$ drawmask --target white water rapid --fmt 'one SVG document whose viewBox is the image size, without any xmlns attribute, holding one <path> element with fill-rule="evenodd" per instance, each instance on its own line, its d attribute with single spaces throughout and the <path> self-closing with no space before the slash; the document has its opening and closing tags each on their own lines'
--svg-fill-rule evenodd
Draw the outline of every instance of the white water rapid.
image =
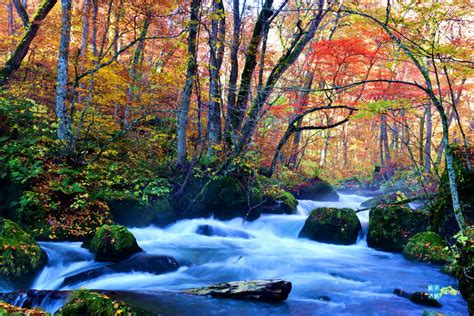
<svg viewBox="0 0 474 316">
<path fill-rule="evenodd" d="M 133 299 L 144 306 L 152 306 L 158 312 L 168 315 L 376 315 L 422 315 L 423 311 L 433 309 L 413 304 L 409 300 L 392 295 L 393 288 L 400 288 L 406 291 L 426 291 L 429 285 L 455 286 L 455 279 L 439 272 L 439 267 L 407 261 L 399 254 L 381 252 L 367 247 L 363 237 L 356 244 L 344 247 L 297 238 L 310 210 L 321 206 L 358 208 L 366 198 L 361 196 L 340 194 L 340 202 L 319 202 L 304 200 L 299 201 L 298 215 L 265 215 L 253 222 L 244 222 L 240 219 L 225 221 L 206 219 L 182 220 L 166 228 L 149 227 L 145 228 L 130 228 L 139 244 L 147 253 L 171 256 L 183 264 L 177 271 L 160 275 L 138 272 L 110 274 L 61 288 L 63 277 L 102 265 L 94 262 L 91 254 L 80 247 L 80 243 L 40 243 L 49 256 L 49 264 L 36 279 L 32 287 L 36 289 L 74 289 L 82 287 L 94 289 L 131 290 L 141 292 L 142 298 L 134 292 Z M 278 278 L 293 282 L 293 289 L 287 301 L 276 304 L 196 297 L 174 293 L 177 290 L 208 285 L 213 283 L 238 280 Z M 443 306 L 439 311 L 447 315 L 467 315 L 466 303 L 458 296 L 443 296 L 440 300 Z M 197 227 L 203 223 L 230 232 L 237 230 L 247 233 L 251 238 L 207 236 L 196 234 Z M 368 211 L 358 213 L 363 227 L 367 227 Z"/>
</svg>

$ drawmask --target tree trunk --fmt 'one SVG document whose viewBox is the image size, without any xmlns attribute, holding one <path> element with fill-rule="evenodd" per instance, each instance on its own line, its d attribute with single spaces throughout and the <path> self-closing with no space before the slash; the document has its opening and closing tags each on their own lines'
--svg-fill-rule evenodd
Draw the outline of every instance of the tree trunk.
<svg viewBox="0 0 474 316">
<path fill-rule="evenodd" d="M 13 6 L 11 0 L 10 0 L 6 6 L 7 6 L 7 10 L 8 18 L 7 17 L 8 25 L 8 35 L 10 36 L 14 35 L 14 23 Z"/>
<path fill-rule="evenodd" d="M 233 134 L 233 126 L 231 123 L 231 117 L 236 118 L 236 102 L 237 90 L 238 68 L 238 55 L 240 44 L 240 29 L 241 27 L 240 8 L 239 0 L 233 0 L 233 33 L 232 46 L 230 54 L 230 60 L 231 66 L 230 70 L 227 108 L 227 114 L 225 128 L 225 140 L 228 145 L 232 142 L 232 138 L 235 138 Z"/>
<path fill-rule="evenodd" d="M 39 29 L 43 21 L 54 6 L 57 0 L 44 0 L 40 5 L 37 11 L 34 15 L 32 20 L 29 25 L 25 30 L 21 40 L 14 51 L 0 71 L 0 87 L 6 85 L 10 79 L 19 68 L 23 60 L 28 52 L 29 48 Z"/>
<path fill-rule="evenodd" d="M 330 133 L 330 129 L 327 129 L 324 134 L 324 141 L 322 149 L 321 148 L 320 164 L 319 164 L 322 169 L 326 169 L 327 161 L 327 155 L 329 144 L 330 139 L 331 135 Z M 327 125 L 330 125 L 331 124 L 331 120 L 329 116 L 327 114 L 326 116 L 326 121 Z"/>
<path fill-rule="evenodd" d="M 383 152 L 385 163 L 385 165 L 389 165 L 391 160 L 389 144 L 388 140 L 387 125 L 387 118 L 385 114 L 381 114 L 381 140 Z"/>
<path fill-rule="evenodd" d="M 230 126 L 233 132 L 236 133 L 240 130 L 246 109 L 249 97 L 250 96 L 251 82 L 252 77 L 257 65 L 257 58 L 258 48 L 262 39 L 264 26 L 273 13 L 272 10 L 273 0 L 266 0 L 255 24 L 251 39 L 246 52 L 246 58 L 243 70 L 241 76 L 241 81 L 236 103 L 235 108 L 229 108 L 229 112 L 228 114 L 230 122 Z"/>
<path fill-rule="evenodd" d="M 181 104 L 181 108 L 179 113 L 177 129 L 177 165 L 185 165 L 187 160 L 187 155 L 186 142 L 187 138 L 186 131 L 188 119 L 188 114 L 190 105 L 194 76 L 197 68 L 196 55 L 196 41 L 198 29 L 198 15 L 201 4 L 201 0 L 191 0 L 190 28 L 187 42 L 188 42 L 188 61 L 185 84 Z"/>
<path fill-rule="evenodd" d="M 223 59 L 225 44 L 225 27 L 224 8 L 222 0 L 213 0 L 212 7 L 212 13 L 211 32 L 209 40 L 210 50 L 209 71 L 210 75 L 209 90 L 208 130 L 209 136 L 208 156 L 212 156 L 214 153 L 214 146 L 221 142 L 221 107 L 222 103 L 221 88 L 219 79 L 221 67 Z"/>
<path fill-rule="evenodd" d="M 123 125 L 123 130 L 128 130 L 130 126 L 131 106 L 135 103 L 140 102 L 141 98 L 141 91 L 140 93 L 142 76 L 140 70 L 136 68 L 138 68 L 141 66 L 143 58 L 143 53 L 145 42 L 146 35 L 147 35 L 151 20 L 151 15 L 149 12 L 146 16 L 140 35 L 140 39 L 134 52 L 130 70 L 129 74 L 132 81 L 127 93 L 128 103 L 125 108 L 124 112 Z"/>
<path fill-rule="evenodd" d="M 60 40 L 58 64 L 57 86 L 56 107 L 56 113 L 59 123 L 57 134 L 59 139 L 66 142 L 66 149 L 69 153 L 70 140 L 71 136 L 70 125 L 71 123 L 69 119 L 66 104 L 68 89 L 68 62 L 71 25 L 71 14 L 72 0 L 61 0 L 62 11 Z"/>
<path fill-rule="evenodd" d="M 98 4 L 98 0 L 92 0 L 92 31 L 91 38 L 92 52 L 94 56 L 98 55 L 97 43 L 97 39 L 98 27 L 97 23 L 98 9 L 99 11 Z"/>
<path fill-rule="evenodd" d="M 419 128 L 419 137 L 418 141 L 419 147 L 419 154 L 420 166 L 423 166 L 424 164 L 424 135 L 425 127 L 424 129 L 425 121 L 425 117 L 426 113 L 425 111 L 421 117 L 420 115 Z"/>
<path fill-rule="evenodd" d="M 425 105 L 426 128 L 426 138 L 424 152 L 424 168 L 425 172 L 430 172 L 431 168 L 431 151 L 432 129 L 432 122 L 431 107 L 431 103 Z"/>
<path fill-rule="evenodd" d="M 343 149 L 343 164 L 344 168 L 347 168 L 348 164 L 348 136 L 349 124 L 347 123 L 346 122 L 343 126 L 343 141 L 342 145 Z"/>
</svg>

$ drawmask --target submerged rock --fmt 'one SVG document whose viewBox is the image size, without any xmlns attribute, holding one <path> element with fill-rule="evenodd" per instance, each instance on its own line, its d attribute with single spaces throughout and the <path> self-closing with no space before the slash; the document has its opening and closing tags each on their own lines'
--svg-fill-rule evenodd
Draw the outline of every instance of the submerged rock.
<svg viewBox="0 0 474 316">
<path fill-rule="evenodd" d="M 132 316 L 137 315 L 135 311 L 124 302 L 113 300 L 106 295 L 84 289 L 71 292 L 64 306 L 59 309 L 54 315 L 57 316 L 73 316 L 96 315 L 106 316 L 111 315 L 127 315 Z"/>
<path fill-rule="evenodd" d="M 419 291 L 412 293 L 406 292 L 399 289 L 394 289 L 393 293 L 398 296 L 402 297 L 407 298 L 414 303 L 417 304 L 425 306 L 436 307 L 442 307 L 442 306 L 436 299 L 432 298 L 430 294 L 425 292 L 419 292 Z"/>
<path fill-rule="evenodd" d="M 84 271 L 74 275 L 66 277 L 64 280 L 63 285 L 73 284 L 96 278 L 103 275 L 115 273 L 126 273 L 134 271 L 145 272 L 156 274 L 161 274 L 178 270 L 180 265 L 173 257 L 161 255 L 154 255 L 142 253 L 139 253 L 124 261 L 116 263 L 106 266 Z"/>
<path fill-rule="evenodd" d="M 369 217 L 369 223 L 367 237 L 367 243 L 369 247 L 375 248 L 387 251 L 401 252 L 410 238 L 416 234 L 427 230 L 430 220 L 429 214 L 419 211 L 414 211 L 407 207 L 398 205 L 380 206 L 371 210 Z"/>
<path fill-rule="evenodd" d="M 216 226 L 208 225 L 199 225 L 196 230 L 196 233 L 201 235 L 208 236 L 232 237 L 238 238 L 249 239 L 255 237 L 243 231 L 232 229 L 225 228 L 221 228 Z"/>
<path fill-rule="evenodd" d="M 320 201 L 339 201 L 339 196 L 333 187 L 329 184 L 321 179 L 316 178 L 311 180 L 300 185 L 294 189 L 292 193 L 299 199 L 306 199 Z"/>
<path fill-rule="evenodd" d="M 403 254 L 405 258 L 413 260 L 422 261 L 428 262 L 436 264 L 442 264 L 446 263 L 449 259 L 449 253 L 446 248 L 448 245 L 444 239 L 436 233 L 432 232 L 421 232 L 410 238 L 403 250 Z"/>
<path fill-rule="evenodd" d="M 130 199 L 120 199 L 110 200 L 108 204 L 114 219 L 114 222 L 121 225 L 135 227 L 145 227 L 154 224 L 163 227 L 176 221 L 176 215 L 172 207 L 167 199 L 164 199 L 147 203 L 143 203 L 138 200 L 129 198 Z"/>
<path fill-rule="evenodd" d="M 8 280 L 21 284 L 30 280 L 39 270 L 45 266 L 47 262 L 47 258 L 46 254 L 37 243 L 30 235 L 20 228 L 18 224 L 6 219 L 0 218 L 0 278 Z"/>
<path fill-rule="evenodd" d="M 317 241 L 328 243 L 347 245 L 355 243 L 361 228 L 360 222 L 354 210 L 346 208 L 339 209 L 335 208 L 317 208 L 312 211 L 305 223 L 299 235 L 300 238 L 308 238 Z"/>
<path fill-rule="evenodd" d="M 286 300 L 292 288 L 291 282 L 280 280 L 251 280 L 247 281 L 239 281 L 215 284 L 205 287 L 185 290 L 184 292 L 189 294 L 206 296 L 209 295 L 216 298 L 228 298 L 250 300 L 268 301 L 277 302 Z"/>
<path fill-rule="evenodd" d="M 108 261 L 116 262 L 124 260 L 128 258 L 134 254 L 142 251 L 133 235 L 128 231 L 126 227 L 118 225 L 103 225 L 96 233 L 90 243 L 89 248 L 95 255 L 95 260 L 107 262 Z"/>
</svg>

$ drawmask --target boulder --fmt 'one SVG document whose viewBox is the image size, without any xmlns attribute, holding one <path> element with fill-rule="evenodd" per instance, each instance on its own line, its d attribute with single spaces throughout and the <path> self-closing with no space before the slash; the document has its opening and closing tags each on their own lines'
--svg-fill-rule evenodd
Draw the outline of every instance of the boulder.
<svg viewBox="0 0 474 316">
<path fill-rule="evenodd" d="M 154 274 L 160 274 L 175 271 L 179 268 L 178 262 L 173 258 L 169 256 L 159 255 L 154 255 L 143 253 L 138 253 L 126 260 L 106 266 L 84 271 L 75 275 L 67 276 L 64 280 L 63 285 L 67 285 L 77 283 L 96 278 L 103 275 L 115 273 L 127 273 L 133 271 L 147 272 Z"/>
<path fill-rule="evenodd" d="M 177 218 L 176 214 L 173 209 L 168 199 L 163 199 L 153 203 L 154 215 L 154 216 L 152 220 L 152 224 L 154 224 L 160 227 L 164 227 L 173 223 L 176 222 Z"/>
<path fill-rule="evenodd" d="M 106 295 L 90 291 L 91 290 L 82 289 L 81 290 L 73 291 L 68 298 L 65 305 L 58 310 L 54 315 L 57 316 L 72 316 L 95 315 L 107 316 L 110 315 L 128 315 L 132 316 L 137 315 L 135 311 L 131 309 L 128 305 L 121 301 L 117 301 L 113 300 Z"/>
<path fill-rule="evenodd" d="M 460 251 L 455 270 L 455 274 L 458 280 L 459 288 L 460 293 L 467 302 L 470 315 L 474 315 L 474 226 L 470 226 L 465 229 L 463 234 L 457 241 L 457 247 Z"/>
<path fill-rule="evenodd" d="M 260 206 L 258 207 L 258 211 L 262 214 L 296 214 L 298 202 L 292 193 L 283 191 L 279 193 L 274 196 L 268 195 L 264 197 L 265 202 Z"/>
<path fill-rule="evenodd" d="M 0 301 L 0 315 L 18 315 L 16 316 L 24 315 L 45 316 L 49 316 L 50 314 L 44 311 L 37 307 L 33 309 L 31 309 L 19 307 Z"/>
<path fill-rule="evenodd" d="M 231 229 L 226 229 L 215 226 L 209 225 L 199 225 L 196 230 L 196 233 L 201 235 L 208 236 L 209 236 L 232 237 L 237 238 L 249 239 L 255 237 L 243 231 Z"/>
<path fill-rule="evenodd" d="M 365 201 L 361 203 L 361 207 L 364 208 L 373 208 L 378 206 L 379 205 L 389 205 L 398 201 L 400 201 L 406 199 L 406 197 L 402 192 L 396 191 L 398 192 L 394 192 L 381 195 L 375 197 Z"/>
<path fill-rule="evenodd" d="M 361 228 L 360 222 L 354 210 L 346 208 L 339 209 L 335 208 L 317 208 L 312 211 L 305 223 L 299 235 L 300 238 L 307 238 L 321 242 L 346 245 L 355 243 Z"/>
<path fill-rule="evenodd" d="M 96 233 L 88 246 L 91 252 L 95 253 L 95 260 L 107 262 L 109 261 L 114 262 L 125 260 L 134 254 L 142 251 L 138 245 L 134 236 L 128 231 L 126 227 L 118 225 L 102 225 Z"/>
<path fill-rule="evenodd" d="M 115 223 L 126 226 L 131 227 L 145 227 L 150 225 L 153 220 L 155 215 L 153 205 L 148 203 L 142 203 L 138 200 L 130 198 L 126 199 L 116 199 L 108 201 L 108 205 L 112 214 Z"/>
<path fill-rule="evenodd" d="M 392 205 L 390 206 L 380 206 L 375 208 L 370 211 L 367 238 L 367 243 L 369 247 L 376 248 L 382 250 L 396 252 L 401 252 L 411 237 L 420 232 L 426 231 L 430 222 L 430 217 L 427 213 L 419 211 L 414 211 L 407 207 L 399 205 Z"/>
<path fill-rule="evenodd" d="M 442 307 L 442 306 L 436 299 L 432 298 L 430 294 L 425 292 L 419 292 L 419 291 L 412 293 L 406 292 L 399 289 L 394 289 L 393 293 L 398 296 L 402 297 L 407 298 L 413 303 L 425 306 L 436 307 Z"/>
<path fill-rule="evenodd" d="M 446 249 L 448 245 L 444 239 L 436 233 L 432 232 L 423 232 L 415 235 L 409 239 L 403 250 L 403 254 L 406 259 L 428 262 L 436 264 L 443 264 L 449 261 L 449 251 Z"/>
<path fill-rule="evenodd" d="M 286 300 L 292 288 L 292 283 L 282 280 L 252 280 L 248 281 L 239 281 L 215 284 L 207 287 L 198 288 L 186 290 L 183 292 L 195 295 L 211 296 L 217 298 L 228 298 L 248 300 L 253 300 L 277 302 Z"/>
<path fill-rule="evenodd" d="M 249 193 L 245 192 L 242 186 L 235 177 L 227 176 L 219 176 L 212 179 L 204 189 L 201 198 L 201 205 L 217 218 L 223 220 L 231 219 L 237 217 L 248 217 L 248 199 L 250 199 L 250 204 L 254 205 L 263 199 L 262 198 L 261 190 L 257 187 L 252 187 Z M 250 215 L 249 219 L 253 219 Z"/>
<path fill-rule="evenodd" d="M 339 201 L 339 196 L 333 187 L 329 184 L 321 179 L 315 178 L 304 183 L 293 189 L 292 192 L 296 198 L 301 199 L 313 200 L 320 201 Z"/>
<path fill-rule="evenodd" d="M 47 255 L 32 237 L 22 229 L 15 223 L 6 219 L 0 218 L 0 276 L 4 279 L 22 283 L 28 281 L 41 269 L 47 264 Z"/>
</svg>

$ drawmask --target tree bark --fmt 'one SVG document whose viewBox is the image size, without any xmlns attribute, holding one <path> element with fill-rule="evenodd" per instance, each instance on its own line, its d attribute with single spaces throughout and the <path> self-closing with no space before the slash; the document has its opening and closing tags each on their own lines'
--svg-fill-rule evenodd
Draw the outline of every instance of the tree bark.
<svg viewBox="0 0 474 316">
<path fill-rule="evenodd" d="M 39 29 L 42 22 L 54 6 L 57 0 L 44 0 L 40 5 L 38 9 L 34 15 L 28 27 L 26 27 L 21 40 L 14 51 L 0 71 L 0 87 L 6 85 L 10 79 L 15 73 L 19 68 L 23 60 L 28 52 L 29 48 Z"/>
<path fill-rule="evenodd" d="M 209 71 L 210 75 L 209 90 L 208 130 L 209 136 L 208 156 L 212 156 L 214 153 L 214 146 L 221 142 L 221 136 L 222 132 L 221 127 L 221 110 L 222 102 L 221 87 L 219 77 L 224 54 L 225 42 L 225 12 L 222 0 L 213 0 L 212 7 L 212 11 L 211 32 L 209 40 L 210 50 Z"/>
<path fill-rule="evenodd" d="M 424 168 L 425 172 L 430 172 L 431 168 L 431 151 L 432 129 L 432 120 L 431 107 L 431 103 L 429 103 L 425 105 L 426 130 L 426 137 L 424 151 Z"/>
<path fill-rule="evenodd" d="M 188 41 L 188 60 L 185 83 L 182 100 L 181 101 L 181 108 L 179 114 L 177 128 L 177 164 L 182 166 L 186 164 L 187 158 L 187 151 L 186 144 L 187 138 L 186 131 L 188 119 L 188 115 L 190 104 L 194 78 L 197 67 L 196 54 L 196 41 L 198 29 L 198 15 L 201 4 L 201 0 L 191 0 L 190 27 L 187 43 Z"/>
<path fill-rule="evenodd" d="M 68 91 L 68 62 L 71 25 L 71 16 L 72 0 L 61 0 L 62 11 L 60 40 L 58 64 L 57 86 L 56 107 L 56 113 L 59 123 L 57 134 L 59 139 L 66 142 L 66 148 L 69 152 L 69 144 L 71 136 L 70 125 L 66 103 Z"/>
<path fill-rule="evenodd" d="M 242 122 L 246 110 L 251 88 L 251 80 L 257 65 L 257 58 L 258 48 L 262 39 L 264 26 L 273 13 L 272 8 L 273 0 L 266 0 L 258 17 L 254 27 L 251 39 L 246 52 L 246 58 L 241 76 L 241 81 L 235 107 L 229 108 L 229 112 L 228 114 L 230 122 L 230 127 L 234 134 L 238 133 L 242 124 Z"/>
</svg>

